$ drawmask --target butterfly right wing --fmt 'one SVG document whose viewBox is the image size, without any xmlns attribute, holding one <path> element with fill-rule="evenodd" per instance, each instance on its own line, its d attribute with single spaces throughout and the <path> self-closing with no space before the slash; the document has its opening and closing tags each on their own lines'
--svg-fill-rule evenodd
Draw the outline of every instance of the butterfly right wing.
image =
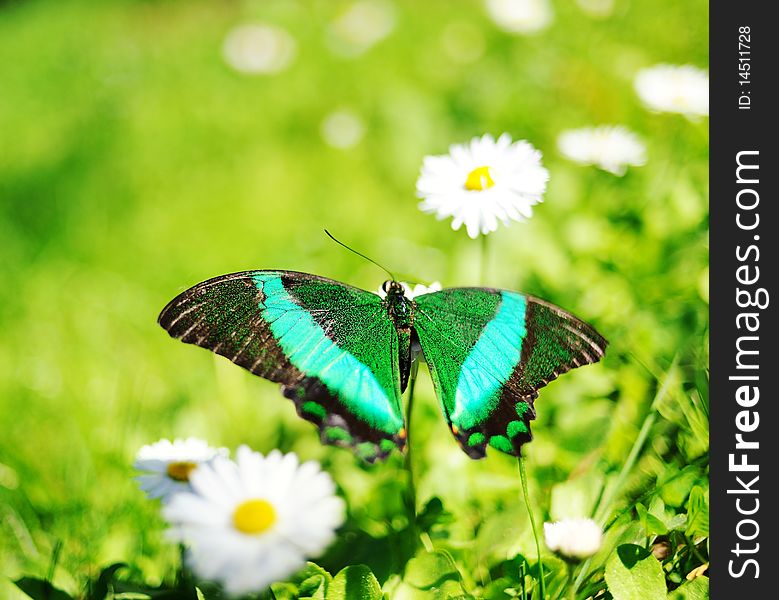
<svg viewBox="0 0 779 600">
<path fill-rule="evenodd" d="M 400 400 L 397 332 L 379 296 L 335 281 L 311 275 L 286 271 L 247 271 L 207 280 L 182 293 L 168 304 L 159 316 L 159 323 L 172 337 L 212 350 L 259 376 L 281 384 L 284 395 L 294 401 L 299 415 L 317 425 L 323 442 L 355 448 L 358 454 L 369 461 L 385 457 L 394 446 L 404 448 L 405 434 Z"/>
<path fill-rule="evenodd" d="M 454 288 L 415 297 L 414 327 L 430 370 L 437 396 L 451 429 L 464 451 L 473 459 L 485 456 L 487 445 L 519 457 L 523 444 L 531 440 L 530 421 L 535 418 L 534 401 L 540 388 L 570 369 L 600 360 L 608 343 L 592 327 L 558 307 L 537 298 L 514 292 L 483 288 Z"/>
</svg>

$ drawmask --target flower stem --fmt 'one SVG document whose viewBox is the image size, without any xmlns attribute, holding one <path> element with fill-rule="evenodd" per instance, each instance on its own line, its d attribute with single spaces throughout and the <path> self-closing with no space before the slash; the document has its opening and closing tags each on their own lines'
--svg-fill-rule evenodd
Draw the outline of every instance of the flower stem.
<svg viewBox="0 0 779 600">
<path fill-rule="evenodd" d="M 543 565 L 539 540 L 534 517 L 530 502 L 528 490 L 527 477 L 525 465 L 525 457 L 519 456 L 518 461 L 520 476 L 524 498 L 535 542 L 538 563 L 540 598 L 542 600 L 546 597 Z"/>
<path fill-rule="evenodd" d="M 482 286 L 486 284 L 487 278 L 487 273 L 489 261 L 488 246 L 488 236 L 485 234 L 481 234 L 480 239 L 480 259 L 479 282 Z"/>
<path fill-rule="evenodd" d="M 527 600 L 527 592 L 525 584 L 526 570 L 527 561 L 523 559 L 523 561 L 520 565 L 520 574 L 521 596 L 522 600 Z"/>
<path fill-rule="evenodd" d="M 568 600 L 576 600 L 576 586 L 574 580 L 574 568 L 573 564 L 569 563 L 567 564 L 568 578 Z"/>
<path fill-rule="evenodd" d="M 179 569 L 176 575 L 177 580 L 176 584 L 178 588 L 183 590 L 187 588 L 192 581 L 192 577 L 186 564 L 186 549 L 185 545 L 180 543 L 178 546 L 179 552 Z"/>
<path fill-rule="evenodd" d="M 63 545 L 63 540 L 57 539 L 54 545 L 52 553 L 46 578 L 47 582 L 51 583 L 53 580 L 55 572 L 60 556 Z"/>
</svg>

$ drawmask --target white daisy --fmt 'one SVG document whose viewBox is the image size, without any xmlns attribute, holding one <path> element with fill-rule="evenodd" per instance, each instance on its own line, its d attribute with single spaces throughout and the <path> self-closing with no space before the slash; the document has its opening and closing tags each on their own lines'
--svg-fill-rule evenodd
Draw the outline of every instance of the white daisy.
<svg viewBox="0 0 779 600">
<path fill-rule="evenodd" d="M 594 17 L 604 18 L 609 16 L 613 12 L 615 0 L 577 0 L 577 3 L 582 10 L 588 14 Z"/>
<path fill-rule="evenodd" d="M 403 287 L 406 298 L 411 299 L 421 295 L 442 290 L 442 286 L 440 282 L 436 281 L 427 286 L 423 284 L 419 283 L 412 286 L 406 282 L 401 281 L 400 284 Z M 376 293 L 384 299 L 387 295 L 382 285 L 378 289 Z"/>
<path fill-rule="evenodd" d="M 247 24 L 235 27 L 226 36 L 223 46 L 223 56 L 228 65 L 240 72 L 250 74 L 273 74 L 282 71 L 291 64 L 296 54 L 296 42 L 287 31 L 276 26 L 264 24 Z"/>
<path fill-rule="evenodd" d="M 689 65 L 680 66 L 661 64 L 639 71 L 634 80 L 634 86 L 640 98 L 649 109 L 664 112 L 674 112 L 683 114 L 691 118 L 709 115 L 709 78 L 706 72 L 696 67 Z"/>
<path fill-rule="evenodd" d="M 552 10 L 548 0 L 486 0 L 487 10 L 494 23 L 506 31 L 513 33 L 528 34 L 540 31 L 547 27 L 552 22 Z"/>
<path fill-rule="evenodd" d="M 484 54 L 485 48 L 485 42 L 482 30 L 478 27 L 468 22 L 456 22 L 448 25 L 443 29 L 441 37 L 441 45 L 444 52 L 452 61 L 462 64 L 469 64 L 475 62 Z"/>
<path fill-rule="evenodd" d="M 238 595 L 264 590 L 272 583 L 286 578 L 305 565 L 306 558 L 320 554 L 335 538 L 335 529 L 344 522 L 344 502 L 336 495 L 333 480 L 313 461 L 301 464 L 294 453 L 284 455 L 276 449 L 264 457 L 244 446 L 238 448 L 236 463 L 221 456 L 194 471 L 191 478 L 192 492 L 177 493 L 162 513 L 173 527 L 169 532 L 170 537 L 187 545 L 187 564 L 197 576 L 203 579 L 220 582 L 229 594 Z"/>
<path fill-rule="evenodd" d="M 561 153 L 566 157 L 581 164 L 593 165 L 619 176 L 624 175 L 628 166 L 643 166 L 646 162 L 646 147 L 636 135 L 623 126 L 619 125 L 604 125 L 596 127 L 590 127 L 565 131 L 558 136 L 558 147 Z"/>
<path fill-rule="evenodd" d="M 452 217 L 452 227 L 455 231 L 464 225 L 470 238 L 476 238 L 480 232 L 485 235 L 497 229 L 499 220 L 508 226 L 510 220 L 521 221 L 532 217 L 532 206 L 542 201 L 549 173 L 541 164 L 541 153 L 525 140 L 514 142 L 509 134 L 505 133 L 496 140 L 489 134 L 473 138 L 469 144 L 451 145 L 449 155 L 425 157 L 417 185 L 417 195 L 424 200 L 419 204 L 422 211 L 436 214 L 438 219 Z"/>
<path fill-rule="evenodd" d="M 545 541 L 548 548 L 566 560 L 578 561 L 583 560 L 597 553 L 603 542 L 603 532 L 596 522 L 591 519 L 581 518 L 575 519 L 565 519 L 551 523 L 544 523 L 544 529 Z"/>
<path fill-rule="evenodd" d="M 351 111 L 345 110 L 330 113 L 323 121 L 320 128 L 321 134 L 325 142 L 332 147 L 342 149 L 347 149 L 353 147 L 358 144 L 364 135 L 365 127 L 362 120 L 358 115 Z"/>
<path fill-rule="evenodd" d="M 133 466 L 136 470 L 148 473 L 136 478 L 141 488 L 149 498 L 160 498 L 165 502 L 176 492 L 191 490 L 189 479 L 198 466 L 211 460 L 218 456 L 228 456 L 228 450 L 224 448 L 213 448 L 201 439 L 191 437 L 187 439 L 177 439 L 172 442 L 165 438 L 153 444 L 143 446 L 138 452 Z"/>
<path fill-rule="evenodd" d="M 355 56 L 364 52 L 391 34 L 395 26 L 396 18 L 394 5 L 388 0 L 359 0 L 350 5 L 348 9 L 329 26 L 330 44 L 333 50 L 340 54 L 347 56 Z"/>
</svg>

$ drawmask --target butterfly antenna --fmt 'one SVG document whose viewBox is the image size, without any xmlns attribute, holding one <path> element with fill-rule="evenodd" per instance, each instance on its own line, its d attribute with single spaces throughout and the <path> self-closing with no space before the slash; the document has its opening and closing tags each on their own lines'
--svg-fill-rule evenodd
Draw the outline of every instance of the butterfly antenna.
<svg viewBox="0 0 779 600">
<path fill-rule="evenodd" d="M 323 230 L 329 238 L 338 244 L 346 249 L 368 261 L 373 264 L 385 271 L 390 277 L 394 281 L 398 281 L 394 274 L 385 267 L 367 256 L 361 253 L 350 247 L 336 238 L 326 229 Z"/>
</svg>

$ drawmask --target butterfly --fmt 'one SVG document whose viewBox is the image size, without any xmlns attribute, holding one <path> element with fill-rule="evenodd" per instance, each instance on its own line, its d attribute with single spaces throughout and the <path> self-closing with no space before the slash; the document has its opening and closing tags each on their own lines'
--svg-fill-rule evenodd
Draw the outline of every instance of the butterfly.
<svg viewBox="0 0 779 600">
<path fill-rule="evenodd" d="M 281 384 L 282 394 L 293 401 L 300 416 L 318 426 L 322 443 L 351 447 L 368 462 L 383 459 L 396 447 L 403 451 L 407 439 L 400 397 L 407 386 L 416 348 L 422 349 L 444 417 L 465 454 L 475 459 L 485 457 L 487 446 L 519 457 L 522 445 L 532 439 L 530 421 L 535 418 L 534 402 L 539 389 L 566 371 L 601 359 L 608 343 L 593 327 L 549 302 L 517 292 L 487 288 L 450 288 L 409 298 L 399 282 L 390 279 L 382 285 L 385 297 L 323 277 L 294 271 L 257 270 L 224 275 L 204 281 L 177 296 L 162 311 L 157 322 L 175 339 L 207 348 L 261 377 Z"/>
</svg>

